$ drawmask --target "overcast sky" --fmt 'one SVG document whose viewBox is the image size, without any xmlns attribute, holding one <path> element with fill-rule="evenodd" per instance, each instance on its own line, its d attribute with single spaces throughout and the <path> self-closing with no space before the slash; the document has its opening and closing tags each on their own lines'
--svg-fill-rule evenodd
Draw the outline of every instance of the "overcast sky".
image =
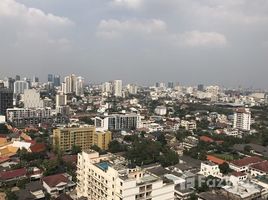
<svg viewBox="0 0 268 200">
<path fill-rule="evenodd" d="M 71 73 L 84 76 L 89 82 L 100 82 L 115 79 L 121 79 L 127 82 L 142 84 L 151 84 L 157 81 L 173 81 L 188 85 L 201 83 L 231 86 L 257 87 L 268 88 L 268 0 L 0 0 L 0 78 L 17 74 L 30 77 L 37 75 L 44 81 L 48 73 L 52 73 L 64 75 Z"/>
</svg>

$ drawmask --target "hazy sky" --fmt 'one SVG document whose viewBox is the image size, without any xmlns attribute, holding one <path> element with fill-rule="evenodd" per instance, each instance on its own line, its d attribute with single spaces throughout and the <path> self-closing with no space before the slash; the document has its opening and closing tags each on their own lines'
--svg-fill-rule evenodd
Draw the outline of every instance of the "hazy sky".
<svg viewBox="0 0 268 200">
<path fill-rule="evenodd" d="M 30 77 L 37 75 L 44 81 L 48 73 L 55 73 L 63 76 L 72 73 L 83 76 L 90 82 L 101 82 L 106 80 L 119 79 L 129 82 L 145 84 L 153 83 L 157 81 L 172 81 L 184 84 L 218 84 L 228 86 L 238 85 L 268 88 L 268 0 L 0 0 L 0 78 L 17 74 Z"/>
</svg>

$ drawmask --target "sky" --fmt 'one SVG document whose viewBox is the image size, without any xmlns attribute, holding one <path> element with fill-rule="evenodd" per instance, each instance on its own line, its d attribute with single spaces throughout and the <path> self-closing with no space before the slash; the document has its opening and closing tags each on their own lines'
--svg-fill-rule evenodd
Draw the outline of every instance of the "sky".
<svg viewBox="0 0 268 200">
<path fill-rule="evenodd" d="M 0 0 L 0 77 L 20 75 L 30 77 L 34 75 L 39 76 L 41 80 L 46 80 L 47 74 L 59 74 L 63 76 L 73 73 L 83 76 L 89 82 L 101 82 L 117 79 L 121 79 L 126 83 L 148 84 L 171 81 L 178 82 L 185 85 L 208 84 L 217 84 L 223 86 L 237 86 L 261 88 L 268 88 L 268 0 Z"/>
</svg>

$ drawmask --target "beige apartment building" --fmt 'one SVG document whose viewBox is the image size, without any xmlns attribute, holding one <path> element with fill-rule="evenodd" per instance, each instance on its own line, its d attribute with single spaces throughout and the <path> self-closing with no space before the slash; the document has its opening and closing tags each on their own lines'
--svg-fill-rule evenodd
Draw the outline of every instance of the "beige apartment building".
<svg viewBox="0 0 268 200">
<path fill-rule="evenodd" d="M 59 128 L 54 130 L 53 133 L 53 144 L 54 148 L 58 148 L 64 151 L 71 150 L 74 145 L 79 147 L 83 150 L 89 149 L 91 146 L 96 145 L 100 148 L 104 150 L 107 150 L 109 144 L 112 139 L 112 137 L 111 132 L 107 131 L 103 132 L 104 131 L 96 131 L 96 129 L 93 125 L 89 127 L 69 128 Z"/>
</svg>

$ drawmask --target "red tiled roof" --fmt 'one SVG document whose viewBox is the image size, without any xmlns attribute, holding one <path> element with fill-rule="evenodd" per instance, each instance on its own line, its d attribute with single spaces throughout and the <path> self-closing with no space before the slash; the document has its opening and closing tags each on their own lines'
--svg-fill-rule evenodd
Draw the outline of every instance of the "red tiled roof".
<svg viewBox="0 0 268 200">
<path fill-rule="evenodd" d="M 67 183 L 68 183 L 68 178 L 63 174 L 58 174 L 49 176 L 43 178 L 43 180 L 48 186 L 52 188 L 53 187 L 54 187 L 60 183 L 62 182 Z"/>
<path fill-rule="evenodd" d="M 215 141 L 211 138 L 207 136 L 202 136 L 201 135 L 200 140 L 206 142 L 210 142 L 211 143 Z"/>
<path fill-rule="evenodd" d="M 10 160 L 10 158 L 8 157 L 0 157 L 0 163 L 2 163 Z"/>
<path fill-rule="evenodd" d="M 42 152 L 46 150 L 46 148 L 45 144 L 41 143 L 39 143 L 32 145 L 30 148 L 31 152 L 36 153 Z"/>
<path fill-rule="evenodd" d="M 26 176 L 27 172 L 26 168 L 20 168 L 22 169 L 18 169 L 4 172 L 0 172 L 0 179 L 2 180 L 6 180 L 18 177 Z"/>
<path fill-rule="evenodd" d="M 255 156 L 251 156 L 253 157 L 246 157 L 242 159 L 238 160 L 235 160 L 231 162 L 232 164 L 240 167 L 249 165 L 259 163 L 263 161 L 263 159 L 260 159 L 262 158 Z"/>
<path fill-rule="evenodd" d="M 224 163 L 225 161 L 221 159 L 211 155 L 207 155 L 207 160 L 208 160 L 214 163 L 219 165 Z"/>
<path fill-rule="evenodd" d="M 77 161 L 77 155 L 66 155 L 64 156 L 63 157 L 63 161 L 67 162 L 68 163 L 75 163 L 76 165 Z"/>
<path fill-rule="evenodd" d="M 265 162 L 258 163 L 251 166 L 251 168 L 253 168 L 267 173 L 268 171 L 268 161 L 263 161 Z"/>
<path fill-rule="evenodd" d="M 237 177 L 243 176 L 247 175 L 246 174 L 242 172 L 234 172 L 230 174 Z"/>
</svg>

